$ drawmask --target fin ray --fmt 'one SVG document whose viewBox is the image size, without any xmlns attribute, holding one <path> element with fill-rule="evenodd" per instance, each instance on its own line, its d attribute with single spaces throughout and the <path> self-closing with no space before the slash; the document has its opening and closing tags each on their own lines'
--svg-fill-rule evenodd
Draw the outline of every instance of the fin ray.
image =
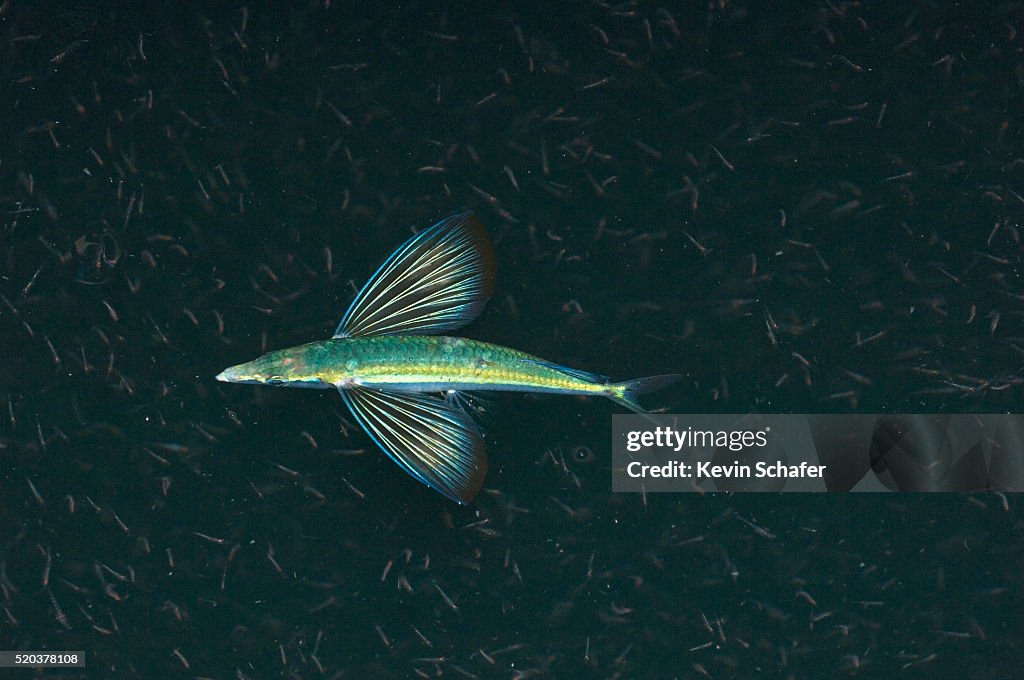
<svg viewBox="0 0 1024 680">
<path fill-rule="evenodd" d="M 618 403 L 641 415 L 646 415 L 650 412 L 638 401 L 639 397 L 649 393 L 659 391 L 679 382 L 685 377 L 680 374 L 665 374 L 645 377 L 631 380 L 612 385 L 616 392 L 611 398 Z"/>
<path fill-rule="evenodd" d="M 493 247 L 485 228 L 471 210 L 448 217 L 407 240 L 386 260 L 361 289 L 336 330 L 334 338 L 394 334 L 429 334 L 452 330 L 468 323 L 479 315 L 494 290 L 496 265 Z"/>
<path fill-rule="evenodd" d="M 466 415 L 440 400 L 415 393 L 391 391 L 361 387 L 339 388 L 343 399 L 362 427 L 389 457 L 416 479 L 460 504 L 468 504 L 481 488 L 487 469 L 486 450 L 479 431 Z"/>
<path fill-rule="evenodd" d="M 607 384 L 611 382 L 610 377 L 595 373 L 581 370 L 538 359 L 521 359 L 523 361 L 541 366 L 593 384 Z"/>
<path fill-rule="evenodd" d="M 470 423 L 480 431 L 483 423 L 489 420 L 495 405 L 494 400 L 485 396 L 483 392 L 460 390 L 446 390 L 442 395 L 445 403 L 454 409 L 463 413 L 467 416 Z"/>
</svg>

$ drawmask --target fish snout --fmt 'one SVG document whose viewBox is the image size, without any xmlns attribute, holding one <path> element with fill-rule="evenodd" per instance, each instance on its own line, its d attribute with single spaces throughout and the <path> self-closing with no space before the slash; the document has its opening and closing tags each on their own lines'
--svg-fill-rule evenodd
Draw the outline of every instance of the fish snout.
<svg viewBox="0 0 1024 680">
<path fill-rule="evenodd" d="M 245 372 L 239 369 L 243 369 L 247 366 L 243 364 L 227 368 L 215 376 L 217 381 L 231 383 L 243 382 L 246 380 L 245 376 Z"/>
</svg>

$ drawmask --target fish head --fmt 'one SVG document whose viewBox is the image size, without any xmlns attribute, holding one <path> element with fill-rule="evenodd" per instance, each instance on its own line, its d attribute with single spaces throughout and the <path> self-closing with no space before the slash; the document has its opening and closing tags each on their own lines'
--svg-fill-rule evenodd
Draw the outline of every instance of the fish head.
<svg viewBox="0 0 1024 680">
<path fill-rule="evenodd" d="M 227 368 L 215 377 L 220 382 L 247 384 L 258 384 L 321 388 L 330 387 L 331 383 L 323 379 L 313 368 L 309 359 L 309 352 L 306 346 L 298 346 L 267 353 L 254 360 Z"/>
</svg>

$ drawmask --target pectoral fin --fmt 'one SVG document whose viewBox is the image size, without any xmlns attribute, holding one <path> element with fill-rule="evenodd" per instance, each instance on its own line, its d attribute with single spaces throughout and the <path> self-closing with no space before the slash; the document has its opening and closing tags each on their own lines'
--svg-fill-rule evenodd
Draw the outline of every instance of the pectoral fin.
<svg viewBox="0 0 1024 680">
<path fill-rule="evenodd" d="M 362 288 L 336 330 L 334 337 L 348 337 L 393 334 L 426 334 L 452 330 L 468 323 L 478 316 L 494 289 L 495 259 L 491 242 L 484 226 L 471 212 L 464 212 L 445 219 L 409 239 L 392 254 Z"/>
<path fill-rule="evenodd" d="M 404 470 L 423 483 L 460 504 L 468 504 L 481 488 L 487 469 L 485 445 L 477 429 L 467 415 L 440 400 L 415 393 L 391 391 L 361 387 L 347 387 L 339 390 L 344 400 L 359 423 L 381 448 Z"/>
</svg>

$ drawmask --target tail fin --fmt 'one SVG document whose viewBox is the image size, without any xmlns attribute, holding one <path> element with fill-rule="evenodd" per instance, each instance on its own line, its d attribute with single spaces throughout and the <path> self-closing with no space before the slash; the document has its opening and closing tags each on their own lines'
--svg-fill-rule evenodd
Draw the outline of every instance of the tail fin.
<svg viewBox="0 0 1024 680">
<path fill-rule="evenodd" d="M 684 376 L 680 374 L 667 374 L 640 378 L 610 385 L 612 391 L 609 397 L 618 403 L 641 415 L 649 413 L 637 400 L 641 395 L 661 390 L 682 380 Z"/>
</svg>

